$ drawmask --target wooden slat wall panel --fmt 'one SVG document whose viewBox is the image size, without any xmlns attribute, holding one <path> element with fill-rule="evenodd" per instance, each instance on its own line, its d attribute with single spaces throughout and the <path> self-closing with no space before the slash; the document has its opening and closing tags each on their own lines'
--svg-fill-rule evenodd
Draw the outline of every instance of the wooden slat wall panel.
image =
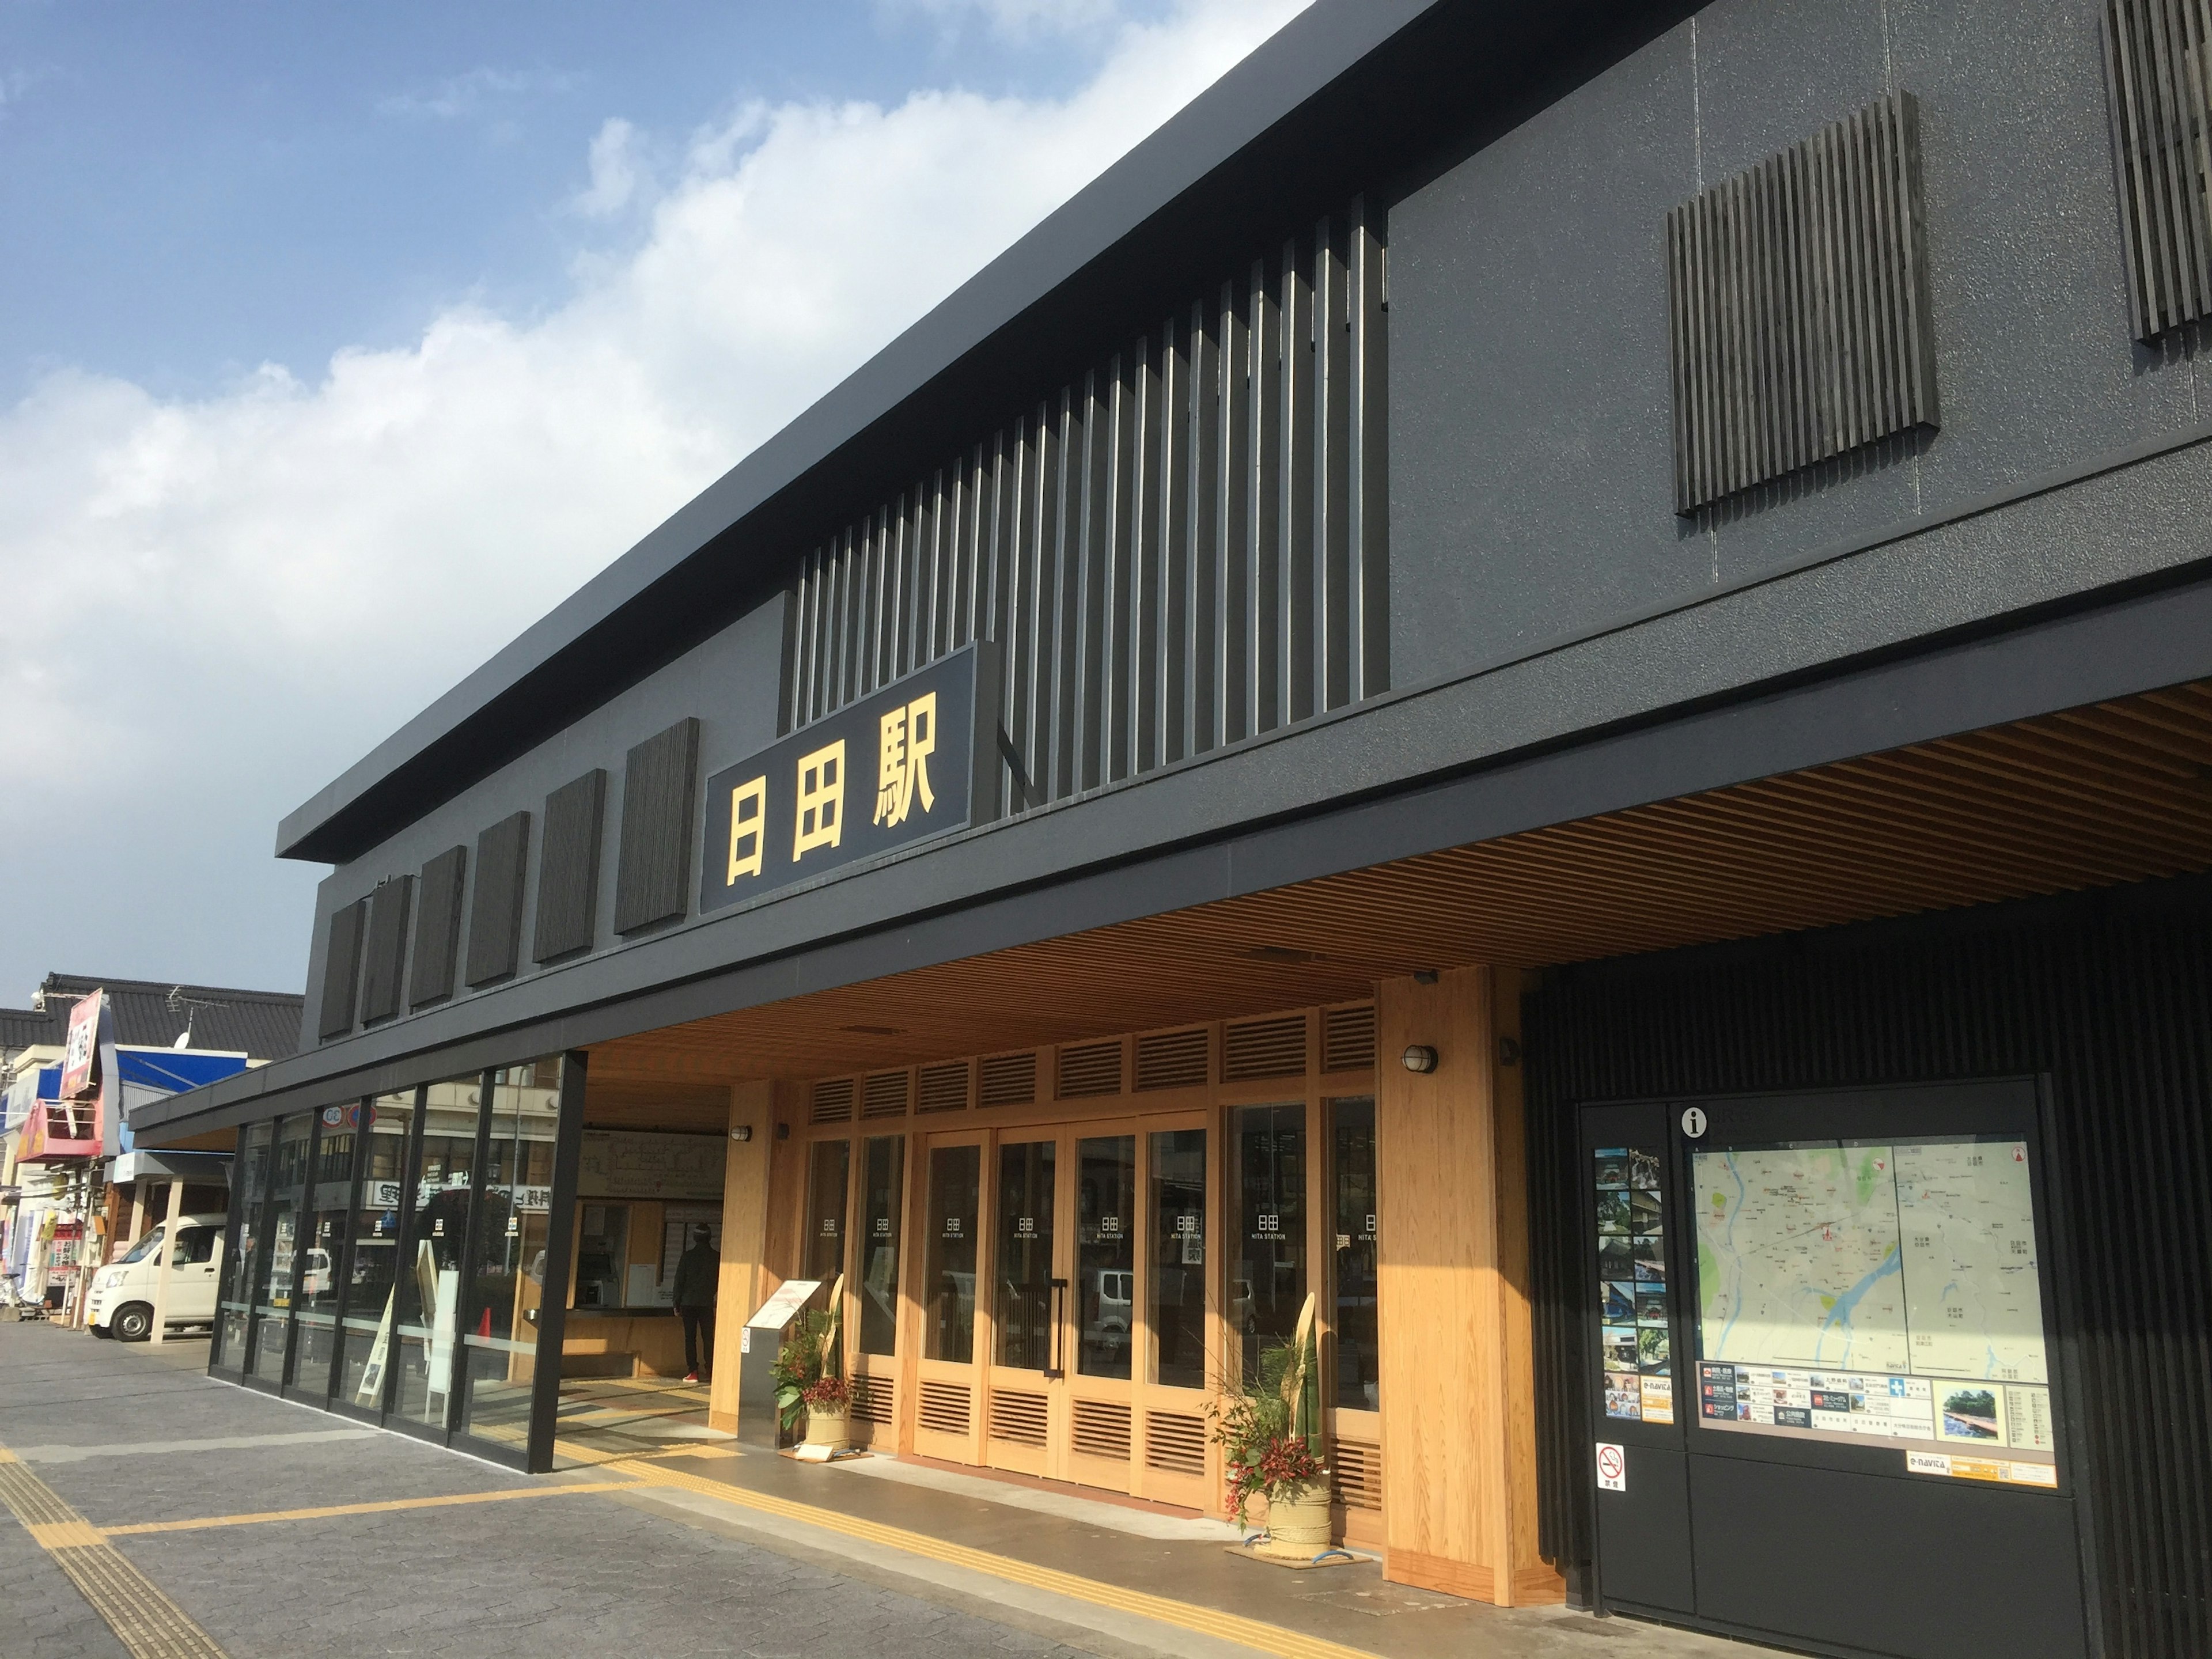
<svg viewBox="0 0 2212 1659">
<path fill-rule="evenodd" d="M 690 858 L 695 814 L 699 721 L 689 717 L 629 750 L 625 762 L 621 836 L 617 880 L 615 932 L 623 935 L 686 915 L 691 882 Z"/>
<path fill-rule="evenodd" d="M 595 939 L 600 851 L 604 822 L 606 774 L 604 769 L 592 769 L 547 796 L 532 957 L 542 963 L 592 947 Z"/>
<path fill-rule="evenodd" d="M 420 911 L 414 939 L 409 984 L 409 1006 L 418 1008 L 445 1000 L 453 995 L 467 866 L 467 848 L 456 846 L 425 862 L 420 875 Z"/>
<path fill-rule="evenodd" d="M 512 975 L 519 966 L 520 936 L 532 814 L 521 811 L 490 827 L 479 835 L 475 860 L 477 872 L 471 897 L 468 934 L 466 980 L 473 988 Z"/>
<path fill-rule="evenodd" d="M 1743 490 L 1903 431 L 1938 423 L 1917 102 L 1899 91 L 1673 209 L 1666 222 L 1678 512 L 1688 514 Z"/>
<path fill-rule="evenodd" d="M 1537 966 L 2055 892 L 2212 867 L 2212 689 L 2194 684 L 1163 915 L 600 1045 L 592 1062 L 658 1074 L 816 1076 L 854 1063 L 875 1068 L 1357 999 L 1412 967 L 1482 963 Z M 994 1094 L 996 1055 L 981 1062 L 984 1104 L 1033 1098 L 1030 1073 Z M 854 1026 L 890 1027 L 896 1035 L 856 1035 Z"/>
<path fill-rule="evenodd" d="M 1178 313 L 1160 320 L 908 489 L 838 531 L 799 562 L 785 696 L 793 725 L 803 726 L 980 637 L 1002 646 L 1007 798 L 1018 811 L 1127 778 L 1388 689 L 1387 338 L 1382 224 L 1358 198 Z"/>
<path fill-rule="evenodd" d="M 2212 314 L 2212 0 L 2106 0 L 2104 21 L 2107 85 L 2134 335 L 2143 341 Z"/>
</svg>

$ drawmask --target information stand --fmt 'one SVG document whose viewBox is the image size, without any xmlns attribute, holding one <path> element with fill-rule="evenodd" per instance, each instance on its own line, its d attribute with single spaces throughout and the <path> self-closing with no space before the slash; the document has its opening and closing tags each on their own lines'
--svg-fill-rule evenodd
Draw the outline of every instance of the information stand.
<svg viewBox="0 0 2212 1659">
<path fill-rule="evenodd" d="M 781 1429 L 773 1370 L 789 1326 L 821 1287 L 821 1281 L 794 1279 L 787 1281 L 746 1321 L 741 1334 L 738 1440 L 742 1444 L 757 1446 L 773 1451 L 780 1446 Z"/>
</svg>

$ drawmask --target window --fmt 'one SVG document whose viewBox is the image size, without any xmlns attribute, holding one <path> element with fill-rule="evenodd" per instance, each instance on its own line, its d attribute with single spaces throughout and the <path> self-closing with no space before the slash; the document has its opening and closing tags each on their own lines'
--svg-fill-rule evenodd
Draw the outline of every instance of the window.
<svg viewBox="0 0 2212 1659">
<path fill-rule="evenodd" d="M 273 1383 L 287 1381 L 291 1310 L 301 1241 L 301 1209 L 305 1200 L 313 1116 L 297 1113 L 279 1121 L 270 1169 L 269 1198 L 264 1210 L 264 1230 L 270 1245 L 260 1260 L 254 1291 L 254 1344 L 249 1361 L 249 1374 Z"/>
<path fill-rule="evenodd" d="M 1375 1105 L 1371 1097 L 1335 1099 L 1328 1103 L 1331 1126 L 1334 1202 L 1333 1323 L 1335 1334 L 1336 1405 L 1342 1409 L 1379 1410 L 1379 1352 L 1377 1326 L 1377 1209 L 1376 1176 Z"/>
<path fill-rule="evenodd" d="M 474 1075 L 431 1084 L 423 1093 L 422 1139 L 413 1173 L 414 1209 L 400 1249 L 397 1276 L 397 1413 L 405 1419 L 442 1430 L 447 1422 L 459 1327 L 465 1253 L 471 1206 L 471 1186 L 476 1132 L 482 1101 L 482 1077 Z"/>
<path fill-rule="evenodd" d="M 367 1167 L 352 1223 L 343 1241 L 339 1376 L 334 1399 L 367 1410 L 381 1407 L 394 1326 L 394 1302 L 408 1142 L 416 1116 L 416 1090 L 376 1097 L 367 1104 L 359 1132 L 368 1136 Z"/>
<path fill-rule="evenodd" d="M 1231 1322 L 1241 1335 L 1241 1362 L 1247 1382 L 1256 1380 L 1261 1350 L 1293 1336 L 1307 1291 L 1305 1193 L 1305 1107 L 1299 1104 L 1238 1108 L 1233 1114 L 1232 1149 L 1237 1178 L 1232 1192 Z"/>
<path fill-rule="evenodd" d="M 213 1258 L 219 1231 L 213 1226 L 201 1225 L 183 1228 L 179 1233 L 179 1243 L 176 1263 L 179 1267 L 204 1264 Z"/>
<path fill-rule="evenodd" d="M 1136 1164 L 1136 1141 L 1133 1134 L 1082 1139 L 1078 1146 L 1078 1298 L 1080 1338 L 1077 1358 L 1079 1370 L 1086 1376 L 1127 1380 L 1131 1376 Z"/>
<path fill-rule="evenodd" d="M 546 1272 L 546 1243 L 554 1152 L 559 1121 L 561 1061 L 556 1057 L 494 1073 L 485 1166 L 467 1288 L 471 1327 L 461 1334 L 465 1358 L 463 1428 L 471 1435 L 519 1447 L 527 1444 L 539 1330 L 538 1316 Z"/>
<path fill-rule="evenodd" d="M 980 1146 L 933 1147 L 930 1152 L 927 1272 L 925 1277 L 926 1358 L 965 1364 L 973 1362 L 977 1224 L 981 1168 Z"/>
<path fill-rule="evenodd" d="M 1199 1389 L 1206 1386 L 1205 1305 L 1206 1250 L 1206 1135 L 1202 1128 L 1152 1133 L 1150 1147 L 1152 1239 L 1148 1315 L 1154 1341 L 1153 1382 L 1164 1386 Z"/>
<path fill-rule="evenodd" d="M 1055 1232 L 1056 1142 L 1048 1140 L 1001 1145 L 994 1276 L 995 1364 L 1033 1371 L 1054 1369 L 1052 1276 Z"/>
<path fill-rule="evenodd" d="M 810 1150 L 808 1165 L 808 1202 L 803 1250 L 804 1269 L 800 1277 L 830 1284 L 844 1271 L 846 1223 L 851 1150 L 848 1140 L 817 1140 Z"/>
<path fill-rule="evenodd" d="M 899 1253 L 902 1217 L 903 1137 L 877 1137 L 866 1140 L 863 1185 L 863 1233 L 860 1246 L 860 1352 L 869 1354 L 890 1355 L 896 1348 Z"/>
</svg>

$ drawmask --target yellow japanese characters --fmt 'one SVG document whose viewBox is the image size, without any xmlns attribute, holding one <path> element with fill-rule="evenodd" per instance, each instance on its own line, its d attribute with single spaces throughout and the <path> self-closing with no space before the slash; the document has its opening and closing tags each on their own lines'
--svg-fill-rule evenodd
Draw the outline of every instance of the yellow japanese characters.
<svg viewBox="0 0 2212 1659">
<path fill-rule="evenodd" d="M 800 757 L 798 763 L 798 788 L 793 861 L 798 862 L 808 850 L 819 847 L 837 848 L 841 843 L 844 817 L 842 811 L 846 770 L 846 742 L 842 738 Z"/>
<path fill-rule="evenodd" d="M 878 790 L 873 823 L 894 828 L 906 821 L 918 796 L 925 814 L 936 804 L 927 768 L 927 760 L 935 750 L 937 695 L 933 691 L 908 703 L 893 708 L 881 717 Z"/>
<path fill-rule="evenodd" d="M 726 884 L 733 885 L 742 875 L 759 876 L 763 866 L 768 782 L 765 775 L 737 786 L 732 792 L 731 820 Z"/>
</svg>

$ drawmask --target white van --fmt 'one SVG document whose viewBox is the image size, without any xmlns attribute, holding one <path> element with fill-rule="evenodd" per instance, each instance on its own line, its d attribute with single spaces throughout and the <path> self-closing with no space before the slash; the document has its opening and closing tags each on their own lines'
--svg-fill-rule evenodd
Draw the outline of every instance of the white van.
<svg viewBox="0 0 2212 1659">
<path fill-rule="evenodd" d="M 131 1341 L 144 1340 L 151 1335 L 157 1274 L 162 1267 L 164 1238 L 170 1224 L 165 1220 L 137 1243 L 121 1260 L 94 1273 L 88 1308 L 88 1326 L 96 1334 Z M 225 1218 L 224 1215 L 188 1215 L 179 1218 L 179 1246 L 167 1292 L 165 1319 L 171 1330 L 185 1326 L 212 1326 L 215 1319 Z"/>
</svg>

